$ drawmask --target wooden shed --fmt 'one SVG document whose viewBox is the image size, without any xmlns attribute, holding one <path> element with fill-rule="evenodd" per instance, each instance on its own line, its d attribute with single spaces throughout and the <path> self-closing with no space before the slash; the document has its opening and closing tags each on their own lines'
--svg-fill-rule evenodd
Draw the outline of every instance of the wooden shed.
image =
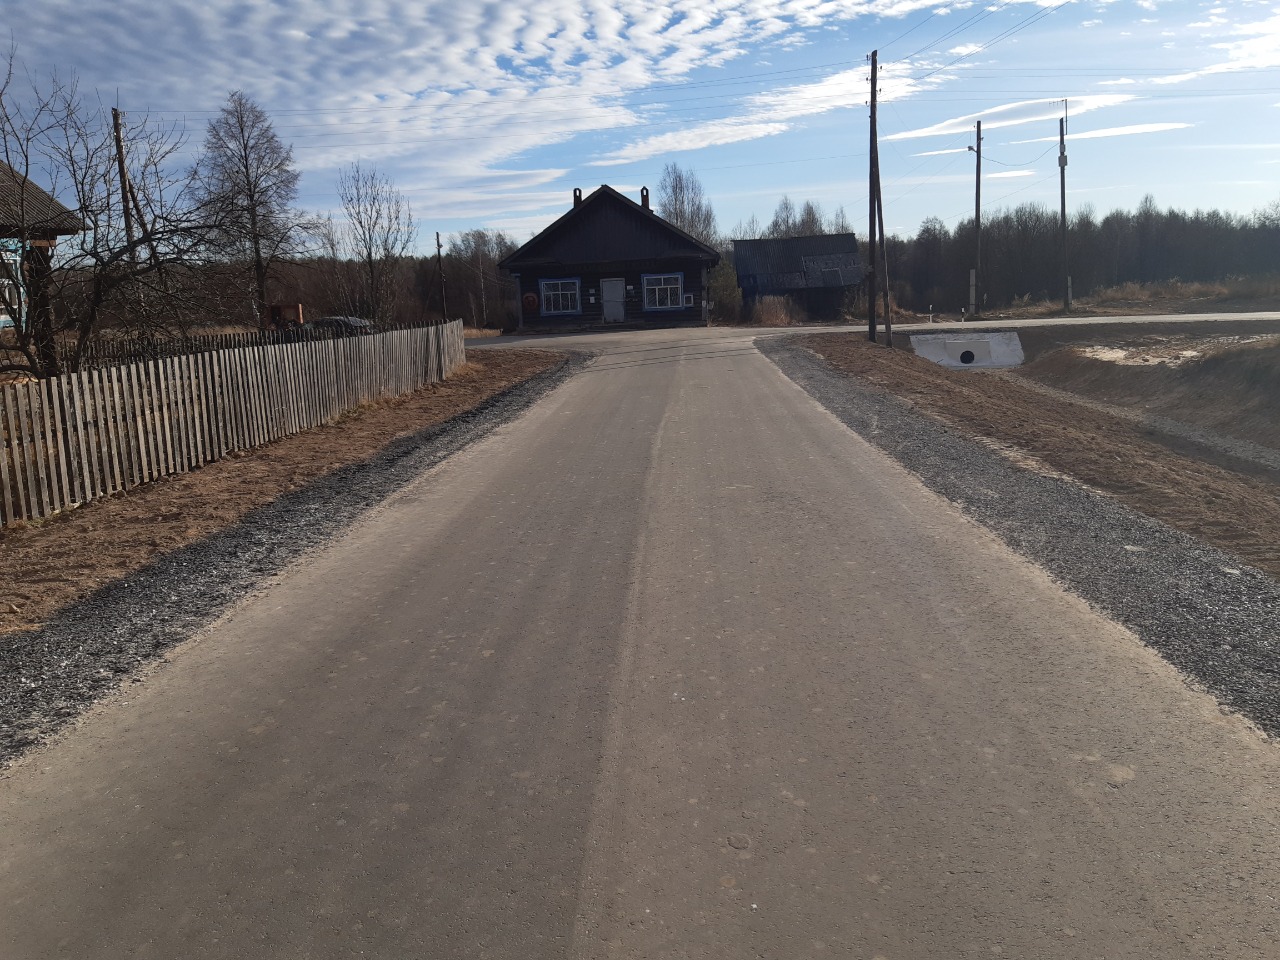
<svg viewBox="0 0 1280 960">
<path fill-rule="evenodd" d="M 515 279 L 521 325 L 570 325 L 707 323 L 708 273 L 720 261 L 720 254 L 652 212 L 647 188 L 642 190 L 640 204 L 604 184 L 584 199 L 581 189 L 574 189 L 572 209 L 498 264 Z"/>
<path fill-rule="evenodd" d="M 856 237 L 851 232 L 790 238 L 734 240 L 734 264 L 744 301 L 748 304 L 765 295 L 788 296 L 802 306 L 814 319 L 838 316 L 847 296 L 863 282 L 865 271 L 858 257 Z"/>
</svg>

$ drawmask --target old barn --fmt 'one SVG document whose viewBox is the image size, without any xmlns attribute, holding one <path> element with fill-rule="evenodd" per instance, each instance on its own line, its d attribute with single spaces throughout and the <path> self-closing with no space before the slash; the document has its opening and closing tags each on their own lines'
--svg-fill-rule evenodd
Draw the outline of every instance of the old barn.
<svg viewBox="0 0 1280 960">
<path fill-rule="evenodd" d="M 765 296 L 786 296 L 802 307 L 815 319 L 832 319 L 839 316 L 847 298 L 864 280 L 864 269 L 859 260 L 855 236 L 852 232 L 776 239 L 734 240 L 734 264 L 745 305 Z"/>
</svg>

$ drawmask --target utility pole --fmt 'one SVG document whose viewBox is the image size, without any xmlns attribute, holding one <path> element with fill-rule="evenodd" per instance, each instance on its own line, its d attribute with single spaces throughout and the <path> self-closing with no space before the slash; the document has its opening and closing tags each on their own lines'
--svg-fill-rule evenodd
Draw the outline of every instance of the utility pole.
<svg viewBox="0 0 1280 960">
<path fill-rule="evenodd" d="M 1068 256 L 1068 227 L 1066 201 L 1066 170 L 1068 162 L 1065 145 L 1065 135 L 1066 121 L 1065 116 L 1059 119 L 1060 151 L 1058 160 L 1060 171 L 1061 219 L 1063 300 L 1064 310 L 1071 310 L 1071 287 Z"/>
<path fill-rule="evenodd" d="M 874 191 L 877 210 L 877 221 L 879 241 L 880 266 L 883 270 L 882 278 L 883 284 L 882 290 L 884 313 L 884 324 L 887 346 L 892 349 L 892 316 L 890 306 L 890 298 L 889 279 L 887 267 L 887 248 L 885 242 L 883 203 L 877 143 L 874 154 L 875 171 L 874 176 Z"/>
<path fill-rule="evenodd" d="M 877 342 L 876 298 L 879 261 L 877 250 L 877 157 L 877 108 L 878 50 L 871 52 L 870 136 L 869 165 L 868 247 L 867 251 L 871 268 L 868 277 L 868 341 Z"/>
<path fill-rule="evenodd" d="M 135 233 L 133 219 L 133 211 L 130 194 L 131 194 L 123 144 L 121 114 L 118 108 L 112 107 L 112 114 L 117 163 L 126 237 L 131 261 L 136 264 L 137 260 L 137 251 L 135 245 Z"/>
<path fill-rule="evenodd" d="M 971 146 L 967 149 L 976 154 L 975 193 L 975 263 L 970 286 L 970 315 L 977 316 L 980 302 L 979 294 L 981 263 L 981 169 L 982 147 L 981 120 L 976 123 L 976 146 Z"/>
<path fill-rule="evenodd" d="M 480 279 L 480 284 L 482 315 L 482 326 L 488 328 L 487 317 L 487 303 L 483 253 L 477 247 L 477 258 L 480 265 L 477 271 Z"/>
<path fill-rule="evenodd" d="M 442 321 L 447 322 L 446 280 L 443 268 L 442 251 L 442 245 L 439 232 L 436 232 L 437 262 L 439 276 L 441 301 L 442 309 Z"/>
</svg>

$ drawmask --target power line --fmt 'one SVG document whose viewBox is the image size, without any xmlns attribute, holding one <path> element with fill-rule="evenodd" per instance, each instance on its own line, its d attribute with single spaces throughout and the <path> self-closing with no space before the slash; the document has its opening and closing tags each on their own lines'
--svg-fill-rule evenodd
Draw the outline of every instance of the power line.
<svg viewBox="0 0 1280 960">
<path fill-rule="evenodd" d="M 1031 26 L 1075 0 L 1060 0 L 1060 2 L 1050 7 L 1042 8 L 1025 18 L 1013 27 L 1007 29 L 990 40 L 921 76 L 909 78 L 918 82 L 929 78 L 944 70 L 964 61 Z M 1007 0 L 1003 5 L 989 12 L 993 13 L 1006 7 L 1014 0 Z"/>
<path fill-rule="evenodd" d="M 1015 0 L 1005 0 L 1005 2 L 995 7 L 981 8 L 967 19 L 939 37 L 931 41 L 924 46 L 900 59 L 898 62 L 905 62 L 933 47 L 957 36 L 973 25 L 1008 7 Z"/>
</svg>

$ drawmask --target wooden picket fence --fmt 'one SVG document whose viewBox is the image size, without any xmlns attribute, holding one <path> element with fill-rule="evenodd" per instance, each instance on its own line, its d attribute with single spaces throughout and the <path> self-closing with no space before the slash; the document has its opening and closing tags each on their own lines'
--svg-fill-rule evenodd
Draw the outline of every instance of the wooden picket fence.
<svg viewBox="0 0 1280 960">
<path fill-rule="evenodd" d="M 185 472 L 238 451 L 319 426 L 364 403 L 410 392 L 443 379 L 465 361 L 461 320 L 444 324 L 348 338 L 226 349 L 82 371 L 41 381 L 0 385 L 0 526 L 40 518 L 167 475 Z"/>
<path fill-rule="evenodd" d="M 215 334 L 192 334 L 172 336 L 141 336 L 104 332 L 92 339 L 78 351 L 72 342 L 58 343 L 59 358 L 64 369 L 84 369 L 163 359 L 199 353 L 242 348 L 342 338 L 342 334 L 331 330 L 292 325 L 285 328 L 272 328 Z M 377 328 L 383 331 L 418 328 L 421 324 L 392 325 L 384 323 Z"/>
</svg>

